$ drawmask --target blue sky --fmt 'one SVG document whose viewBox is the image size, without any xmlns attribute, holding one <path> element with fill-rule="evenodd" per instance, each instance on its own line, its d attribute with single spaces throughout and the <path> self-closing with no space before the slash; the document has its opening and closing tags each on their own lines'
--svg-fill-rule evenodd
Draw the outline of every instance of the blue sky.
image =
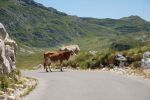
<svg viewBox="0 0 150 100">
<path fill-rule="evenodd" d="M 112 18 L 117 19 L 122 17 L 126 17 L 132 15 L 137 15 L 145 19 L 146 20 L 150 21 L 150 0 L 33 0 L 40 3 L 48 7 L 52 7 L 58 10 L 66 13 L 70 15 L 76 15 L 80 17 L 86 17 L 103 18 Z"/>
</svg>

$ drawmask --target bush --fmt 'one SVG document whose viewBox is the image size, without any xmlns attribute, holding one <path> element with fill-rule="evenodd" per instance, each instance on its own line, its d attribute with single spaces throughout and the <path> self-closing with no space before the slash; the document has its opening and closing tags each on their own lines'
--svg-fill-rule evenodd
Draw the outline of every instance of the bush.
<svg viewBox="0 0 150 100">
<path fill-rule="evenodd" d="M 17 76 L 18 75 L 20 78 L 21 76 L 21 72 L 18 68 L 15 72 Z"/>
<path fill-rule="evenodd" d="M 74 68 L 81 67 L 79 68 L 84 69 L 88 68 L 90 60 L 93 58 L 93 55 L 89 54 L 91 53 L 86 52 L 82 52 L 78 54 L 75 59 L 70 60 L 67 62 L 67 66 L 72 66 L 70 67 Z"/>
<path fill-rule="evenodd" d="M 101 62 L 102 62 L 110 57 L 111 53 L 110 51 L 106 53 L 98 53 L 95 55 L 93 55 L 88 52 L 83 52 L 79 53 L 77 57 L 74 59 L 68 61 L 67 66 L 69 66 L 73 68 L 77 68 L 78 67 L 82 69 L 87 69 L 88 68 L 93 69 L 100 68 L 100 66 Z"/>
<path fill-rule="evenodd" d="M 68 61 L 66 65 L 67 66 L 69 66 L 76 69 L 78 66 L 79 66 L 77 62 L 70 60 L 72 61 Z"/>
<path fill-rule="evenodd" d="M 137 61 L 135 62 L 134 62 L 132 67 L 135 68 L 140 68 L 141 66 L 141 62 Z"/>
<path fill-rule="evenodd" d="M 4 89 L 8 88 L 9 84 L 9 80 L 7 76 L 5 75 L 1 75 L 0 79 L 1 83 L 1 89 Z"/>
<path fill-rule="evenodd" d="M 19 77 L 21 77 L 21 73 L 20 70 L 15 70 L 17 71 L 14 71 L 8 74 L 1 74 L 0 77 L 0 83 L 1 81 L 0 87 L 1 89 L 5 89 L 12 86 L 12 84 L 20 83 L 19 82 Z"/>
<path fill-rule="evenodd" d="M 142 57 L 142 55 L 138 54 L 134 56 L 133 57 L 135 61 L 141 61 Z"/>
</svg>

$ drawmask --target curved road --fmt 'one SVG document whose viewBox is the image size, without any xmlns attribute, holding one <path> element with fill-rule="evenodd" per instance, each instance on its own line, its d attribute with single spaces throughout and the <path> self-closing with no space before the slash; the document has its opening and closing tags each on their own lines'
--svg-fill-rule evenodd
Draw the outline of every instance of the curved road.
<svg viewBox="0 0 150 100">
<path fill-rule="evenodd" d="M 150 100 L 150 80 L 142 79 L 143 78 L 131 77 L 117 74 L 109 72 L 99 71 L 68 71 L 70 70 L 63 72 L 52 72 L 46 73 L 42 70 L 36 70 L 34 71 L 23 71 L 22 73 L 27 76 L 36 78 L 39 80 L 39 84 L 36 89 L 27 96 L 22 99 L 25 100 Z"/>
</svg>

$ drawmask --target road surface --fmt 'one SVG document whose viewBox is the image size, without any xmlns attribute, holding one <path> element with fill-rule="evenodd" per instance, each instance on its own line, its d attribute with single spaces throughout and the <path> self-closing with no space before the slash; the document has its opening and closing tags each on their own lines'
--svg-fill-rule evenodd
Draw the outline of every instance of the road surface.
<svg viewBox="0 0 150 100">
<path fill-rule="evenodd" d="M 131 77 L 123 75 L 121 75 L 109 72 L 99 71 L 74 71 L 56 72 L 58 71 L 46 73 L 42 70 L 35 70 L 33 71 L 23 71 L 22 73 L 27 76 L 31 77 L 36 78 L 39 80 L 39 84 L 33 92 L 32 92 L 27 96 L 22 99 L 25 100 L 150 100 L 150 80 L 140 78 L 136 77 Z"/>
</svg>

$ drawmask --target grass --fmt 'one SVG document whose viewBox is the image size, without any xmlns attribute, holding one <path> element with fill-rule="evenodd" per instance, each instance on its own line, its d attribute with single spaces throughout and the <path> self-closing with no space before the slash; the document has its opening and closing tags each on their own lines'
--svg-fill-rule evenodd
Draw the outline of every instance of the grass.
<svg viewBox="0 0 150 100">
<path fill-rule="evenodd" d="M 43 53 L 35 53 L 31 54 L 18 54 L 16 58 L 17 59 L 17 63 L 16 64 L 17 68 L 22 69 L 33 69 L 33 67 L 37 66 L 39 64 L 43 63 Z"/>
<path fill-rule="evenodd" d="M 34 90 L 36 88 L 37 84 L 35 85 L 30 88 L 22 95 L 19 97 L 23 97 L 29 94 L 30 94 L 30 92 Z"/>
<path fill-rule="evenodd" d="M 24 90 L 20 91 L 24 93 L 19 95 L 21 96 L 20 97 L 26 96 L 27 95 L 36 87 L 38 83 L 36 79 L 32 78 L 26 77 L 19 76 L 21 74 L 17 72 L 15 73 L 11 73 L 6 75 L 2 74 L 4 75 L 0 75 L 0 83 L 1 81 L 0 86 L 0 91 L 4 91 L 6 95 L 7 94 L 10 95 L 10 91 L 7 90 L 10 89 L 15 90 L 19 88 L 20 89 L 21 88 Z M 31 86 L 26 83 L 27 81 L 31 82 L 31 81 L 35 83 L 31 85 L 33 86 Z M 18 74 L 18 76 L 20 77 L 19 80 L 16 80 L 16 77 L 14 77 Z M 25 82 L 23 79 L 23 78 L 27 80 Z M 17 87 L 20 85 L 23 85 L 21 87 Z M 2 94 L 0 94 L 0 95 L 4 95 Z M 13 94 L 15 93 L 14 91 Z"/>
<path fill-rule="evenodd" d="M 19 78 L 21 77 L 21 73 L 20 70 L 17 70 L 8 74 L 0 74 L 0 83 L 1 81 L 0 86 L 0 90 L 4 90 L 5 91 L 8 87 L 12 87 L 13 89 L 12 85 L 13 87 L 13 84 L 16 84 L 20 82 Z"/>
<path fill-rule="evenodd" d="M 30 92 L 34 90 L 38 84 L 36 81 L 36 85 L 35 83 L 32 87 L 29 87 L 27 91 L 20 96 L 21 97 L 23 97 L 29 94 L 30 94 Z M 25 77 L 29 80 L 32 80 L 37 81 L 37 80 L 33 78 Z"/>
<path fill-rule="evenodd" d="M 81 50 L 77 56 L 76 57 L 72 57 L 67 64 L 71 65 L 71 66 L 76 68 L 77 67 L 81 67 L 81 65 L 83 69 L 90 68 L 88 67 L 95 68 L 100 68 L 99 63 L 102 61 L 109 59 L 116 54 L 121 53 L 119 54 L 124 54 L 129 57 L 131 57 L 136 61 L 132 64 L 135 65 L 133 66 L 140 67 L 140 63 L 139 63 L 142 58 L 142 54 L 150 49 L 150 47 L 149 45 L 141 47 L 139 47 L 124 51 L 117 51 L 110 49 L 107 47 L 106 47 L 102 49 L 98 48 L 97 49 L 92 45 L 98 45 L 95 42 L 98 40 L 94 40 L 94 42 L 91 46 L 90 48 L 92 48 L 91 50 L 93 50 L 97 51 L 96 55 L 90 55 L 88 51 L 89 50 L 88 47 L 87 48 L 83 49 L 82 44 L 81 42 L 80 46 L 81 44 Z M 44 59 L 43 58 L 43 52 L 36 52 L 32 54 L 18 53 L 17 56 L 17 68 L 22 69 L 32 69 L 36 66 L 43 63 Z M 51 49 L 45 48 L 45 51 L 58 50 L 58 46 L 57 48 L 53 48 Z M 87 39 L 87 43 L 83 41 L 86 45 L 88 46 L 89 41 Z M 79 42 L 82 40 L 78 41 Z M 91 40 L 90 42 L 92 42 Z"/>
</svg>

